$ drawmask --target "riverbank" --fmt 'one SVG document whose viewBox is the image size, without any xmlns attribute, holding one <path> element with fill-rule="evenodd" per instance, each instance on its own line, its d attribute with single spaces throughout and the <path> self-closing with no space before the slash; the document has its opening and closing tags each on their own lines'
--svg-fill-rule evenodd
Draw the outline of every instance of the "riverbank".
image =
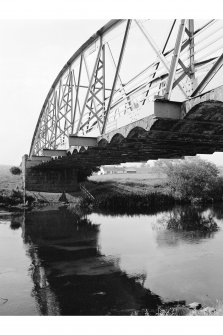
<svg viewBox="0 0 223 335">
<path fill-rule="evenodd" d="M 139 214 L 156 212 L 158 210 L 165 210 L 171 208 L 175 203 L 175 199 L 170 195 L 165 182 L 154 183 L 153 179 L 147 181 L 134 179 L 130 180 L 129 179 L 123 180 L 117 179 L 105 181 L 95 180 L 96 179 L 85 182 L 86 189 L 91 193 L 95 200 L 92 202 L 94 211 L 113 212 L 117 214 Z"/>
<path fill-rule="evenodd" d="M 166 178 L 161 178 L 145 176 L 135 176 L 128 177 L 118 176 L 114 178 L 111 176 L 93 176 L 81 184 L 88 192 L 84 192 L 83 188 L 76 192 L 70 193 L 66 193 L 65 198 L 58 194 L 35 192 L 27 192 L 26 197 L 26 202 L 25 207 L 30 210 L 45 206 L 54 205 L 58 207 L 67 206 L 76 214 L 80 217 L 92 211 L 114 214 L 126 214 L 130 215 L 135 214 L 151 214 L 171 209 L 176 205 L 192 204 L 197 206 L 206 204 L 215 203 L 212 199 L 201 199 L 197 198 L 180 200 L 174 196 L 168 183 Z M 4 207 L 9 209 L 13 208 L 24 209 L 23 198 L 23 191 L 18 188 L 13 190 L 7 189 L 0 190 L 0 207 Z"/>
<path fill-rule="evenodd" d="M 99 176 L 95 175 L 89 178 L 83 185 L 93 196 L 96 200 L 89 199 L 82 191 L 71 193 L 66 193 L 66 197 L 73 210 L 81 215 L 93 209 L 123 213 L 135 211 L 139 213 L 146 212 L 148 208 L 157 207 L 154 202 L 159 202 L 159 205 L 165 209 L 169 208 L 173 200 L 163 190 L 163 182 L 165 185 L 165 178 L 157 174 L 129 175 L 121 174 L 123 175 Z M 18 176 L 12 176 L 7 170 L 0 180 L 1 181 L 0 194 L 0 206 L 10 209 L 14 207 L 18 208 L 24 208 L 23 200 L 23 193 L 21 186 L 18 182 Z M 32 209 L 53 204 L 59 207 L 63 201 L 60 201 L 61 194 L 57 194 L 37 192 L 30 192 L 26 191 L 26 208 Z"/>
<path fill-rule="evenodd" d="M 166 178 L 149 178 L 145 176 L 140 178 L 135 175 L 130 178 L 121 176 L 117 177 L 112 180 L 112 176 L 95 176 L 84 183 L 84 187 L 90 192 L 94 199 L 87 199 L 86 206 L 90 203 L 94 211 L 100 211 L 108 213 L 121 214 L 150 214 L 170 209 L 177 205 L 184 205 L 191 204 L 194 206 L 200 206 L 217 203 L 222 203 L 222 199 L 218 197 L 217 199 L 209 198 L 202 198 L 202 193 L 200 198 L 196 197 L 180 199 L 173 193 L 169 184 Z"/>
<path fill-rule="evenodd" d="M 223 314 L 223 303 L 218 301 L 214 307 L 207 306 L 203 306 L 199 303 L 194 302 L 188 305 L 178 305 L 180 306 L 166 308 L 160 307 L 158 311 L 155 315 L 158 316 L 222 316 Z M 149 311 L 147 309 L 143 309 L 143 310 L 138 311 L 134 311 L 130 314 L 133 316 L 139 316 L 146 315 L 150 316 L 151 315 Z"/>
</svg>

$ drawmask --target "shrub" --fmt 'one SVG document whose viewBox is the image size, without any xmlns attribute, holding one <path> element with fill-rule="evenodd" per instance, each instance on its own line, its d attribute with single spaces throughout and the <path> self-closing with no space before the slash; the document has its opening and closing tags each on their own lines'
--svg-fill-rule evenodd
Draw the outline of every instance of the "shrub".
<svg viewBox="0 0 223 335">
<path fill-rule="evenodd" d="M 19 175 L 23 172 L 22 171 L 19 167 L 16 167 L 14 166 L 10 168 L 10 172 L 14 175 Z"/>
<path fill-rule="evenodd" d="M 209 200 L 221 200 L 223 192 L 223 179 L 218 176 L 219 172 L 215 164 L 205 161 L 199 158 L 194 158 L 192 159 L 182 160 L 175 163 L 173 161 L 163 166 L 163 170 L 166 174 L 168 178 L 168 183 L 170 187 L 172 193 L 175 198 L 186 201 L 191 201 L 196 198 L 208 201 Z"/>
<path fill-rule="evenodd" d="M 78 170 L 78 177 L 77 175 L 78 182 L 82 182 L 87 180 L 87 178 L 91 176 L 94 172 L 97 172 L 101 169 L 97 167 L 91 167 L 89 168 L 83 168 Z"/>
<path fill-rule="evenodd" d="M 18 203 L 22 203 L 23 201 L 23 193 L 19 190 L 12 190 L 11 193 L 11 198 L 12 202 L 16 204 Z"/>
</svg>

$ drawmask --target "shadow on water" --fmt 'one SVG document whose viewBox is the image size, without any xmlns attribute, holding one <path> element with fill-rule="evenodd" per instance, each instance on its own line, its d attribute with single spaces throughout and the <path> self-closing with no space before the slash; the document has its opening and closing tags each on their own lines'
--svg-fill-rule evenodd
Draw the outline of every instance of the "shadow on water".
<svg viewBox="0 0 223 335">
<path fill-rule="evenodd" d="M 160 296 L 154 294 L 149 290 L 143 287 L 143 278 L 139 277 L 128 277 L 127 274 L 120 270 L 119 263 L 119 258 L 107 257 L 101 254 L 98 248 L 98 241 L 99 225 L 93 224 L 88 220 L 84 219 L 77 222 L 69 212 L 65 211 L 26 213 L 25 218 L 25 225 L 22 225 L 24 242 L 28 246 L 27 252 L 31 260 L 30 274 L 34 284 L 32 295 L 34 296 L 38 306 L 39 314 L 44 315 L 129 315 L 136 310 L 148 309 L 151 314 L 156 314 L 159 306 L 163 305 Z M 174 301 L 172 305 L 179 303 Z"/>
</svg>

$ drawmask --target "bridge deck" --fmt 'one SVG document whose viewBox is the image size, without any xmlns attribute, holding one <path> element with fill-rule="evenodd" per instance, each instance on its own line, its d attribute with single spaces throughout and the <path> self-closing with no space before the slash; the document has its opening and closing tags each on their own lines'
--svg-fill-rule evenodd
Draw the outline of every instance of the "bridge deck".
<svg viewBox="0 0 223 335">
<path fill-rule="evenodd" d="M 153 115 L 142 119 L 128 126 L 116 130 L 116 131 L 98 138 L 98 145 L 93 147 L 82 147 L 78 150 L 74 149 L 72 153 L 68 151 L 67 155 L 47 162 L 43 162 L 39 167 L 41 169 L 55 169 L 67 167 L 90 167 L 103 165 L 116 164 L 128 162 L 154 160 L 160 158 L 179 158 L 183 156 L 192 156 L 198 154 L 211 154 L 217 151 L 223 151 L 223 102 L 209 100 L 197 104 L 181 119 L 158 118 Z"/>
</svg>

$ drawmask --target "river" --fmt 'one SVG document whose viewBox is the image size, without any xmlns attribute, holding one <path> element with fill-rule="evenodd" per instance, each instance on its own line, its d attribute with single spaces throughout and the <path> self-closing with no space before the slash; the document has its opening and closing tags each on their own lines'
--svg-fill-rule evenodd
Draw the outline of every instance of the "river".
<svg viewBox="0 0 223 335">
<path fill-rule="evenodd" d="M 147 310 L 151 314 L 156 314 L 159 307 L 175 305 L 179 303 L 186 304 L 196 301 L 203 305 L 214 306 L 218 300 L 223 301 L 223 229 L 223 205 L 217 205 L 208 208 L 178 207 L 153 215 L 121 216 L 93 213 L 78 221 L 69 211 L 52 209 L 17 214 L 0 211 L 0 315 L 130 315 L 137 311 Z"/>
</svg>

